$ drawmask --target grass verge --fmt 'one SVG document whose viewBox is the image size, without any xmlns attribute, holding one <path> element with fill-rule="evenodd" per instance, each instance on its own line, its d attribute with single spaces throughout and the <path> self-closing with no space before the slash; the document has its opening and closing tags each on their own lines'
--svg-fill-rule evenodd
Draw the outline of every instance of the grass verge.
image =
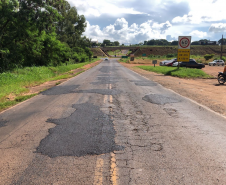
<svg viewBox="0 0 226 185">
<path fill-rule="evenodd" d="M 82 68 L 84 66 L 100 60 L 100 58 L 96 58 L 91 61 L 92 62 L 88 62 L 73 64 L 65 65 L 54 67 L 47 67 L 43 66 L 39 67 L 28 67 L 20 69 L 16 69 L 12 71 L 1 73 L 0 74 L 0 111 L 5 109 L 29 98 L 34 96 L 35 94 L 34 95 L 22 96 L 24 93 L 29 92 L 29 87 L 39 85 L 45 82 L 50 81 L 69 78 L 75 76 L 84 71 Z M 72 73 L 69 71 L 74 70 L 79 68 L 83 70 L 82 71 L 75 74 Z"/>
<path fill-rule="evenodd" d="M 129 58 L 122 58 L 118 61 L 125 63 L 129 63 Z"/>
<path fill-rule="evenodd" d="M 203 71 L 199 69 L 186 68 L 180 67 L 179 69 L 176 67 L 157 66 L 156 67 L 152 66 L 151 66 L 137 66 L 138 68 L 143 69 L 145 70 L 154 72 L 159 73 L 166 75 L 174 76 L 184 78 L 213 78 L 213 77 L 207 74 Z"/>
<path fill-rule="evenodd" d="M 30 94 L 32 95 L 18 96 L 14 99 L 15 100 L 9 101 L 0 102 L 0 111 L 3 110 L 4 110 L 15 105 L 28 99 L 35 96 L 37 94 Z"/>
</svg>

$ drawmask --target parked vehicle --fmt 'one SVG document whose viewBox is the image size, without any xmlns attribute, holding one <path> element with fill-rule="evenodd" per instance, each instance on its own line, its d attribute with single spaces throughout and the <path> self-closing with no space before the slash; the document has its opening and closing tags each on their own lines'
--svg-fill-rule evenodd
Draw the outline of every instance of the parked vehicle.
<svg viewBox="0 0 226 185">
<path fill-rule="evenodd" d="M 108 58 L 106 58 L 103 60 L 108 60 Z"/>
<path fill-rule="evenodd" d="M 167 63 L 166 66 L 172 66 L 176 61 L 177 63 L 177 59 L 173 59 L 173 60 L 170 61 L 172 62 Z"/>
<path fill-rule="evenodd" d="M 197 63 L 194 59 L 190 59 L 189 62 L 182 62 L 180 63 L 180 67 L 181 67 L 196 68 L 201 69 L 205 67 L 205 65 L 203 64 Z"/>
<path fill-rule="evenodd" d="M 209 62 L 209 66 L 217 66 L 215 65 L 220 66 L 224 66 L 225 64 L 223 60 L 215 60 L 211 62 Z"/>
<path fill-rule="evenodd" d="M 224 84 L 226 81 L 226 75 L 224 74 L 225 73 L 219 72 L 218 76 L 218 80 L 219 84 Z"/>
<path fill-rule="evenodd" d="M 159 65 L 162 66 L 166 66 L 166 65 L 176 59 L 171 59 L 173 60 L 165 60 L 160 62 Z"/>
<path fill-rule="evenodd" d="M 178 66 L 178 62 L 176 62 L 172 64 L 172 67 L 177 67 Z M 180 61 L 179 64 L 181 63 Z"/>
</svg>

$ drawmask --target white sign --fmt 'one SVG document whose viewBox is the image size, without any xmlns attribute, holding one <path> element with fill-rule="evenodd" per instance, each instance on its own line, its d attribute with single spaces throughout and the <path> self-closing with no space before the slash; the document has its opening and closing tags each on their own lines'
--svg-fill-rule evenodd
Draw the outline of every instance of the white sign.
<svg viewBox="0 0 226 185">
<path fill-rule="evenodd" d="M 179 36 L 178 39 L 178 49 L 190 49 L 191 41 L 191 36 Z"/>
</svg>

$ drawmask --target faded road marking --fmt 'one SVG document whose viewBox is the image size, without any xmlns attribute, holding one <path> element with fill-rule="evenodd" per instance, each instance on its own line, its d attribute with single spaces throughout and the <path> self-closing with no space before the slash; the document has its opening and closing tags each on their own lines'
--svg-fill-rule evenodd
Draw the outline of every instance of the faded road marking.
<svg viewBox="0 0 226 185">
<path fill-rule="evenodd" d="M 103 183 L 103 175 L 102 177 L 103 170 L 104 160 L 102 158 L 98 157 L 96 163 L 94 178 L 94 182 L 93 185 L 102 185 Z"/>
<path fill-rule="evenodd" d="M 113 153 L 111 153 L 111 179 L 112 185 L 117 185 L 117 170 L 116 163 L 115 154 Z"/>
</svg>

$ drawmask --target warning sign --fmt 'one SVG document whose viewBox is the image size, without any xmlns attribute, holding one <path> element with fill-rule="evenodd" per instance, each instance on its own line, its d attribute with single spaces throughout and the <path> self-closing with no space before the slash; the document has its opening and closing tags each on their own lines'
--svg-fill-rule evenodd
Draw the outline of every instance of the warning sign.
<svg viewBox="0 0 226 185">
<path fill-rule="evenodd" d="M 178 49 L 190 49 L 191 40 L 191 36 L 179 36 L 178 41 Z"/>
<path fill-rule="evenodd" d="M 179 36 L 178 41 L 178 54 L 177 61 L 182 62 L 189 62 L 190 56 L 190 50 L 191 40 L 191 36 Z"/>
<path fill-rule="evenodd" d="M 189 62 L 190 56 L 190 49 L 178 49 L 178 54 L 177 61 L 188 62 Z"/>
</svg>

